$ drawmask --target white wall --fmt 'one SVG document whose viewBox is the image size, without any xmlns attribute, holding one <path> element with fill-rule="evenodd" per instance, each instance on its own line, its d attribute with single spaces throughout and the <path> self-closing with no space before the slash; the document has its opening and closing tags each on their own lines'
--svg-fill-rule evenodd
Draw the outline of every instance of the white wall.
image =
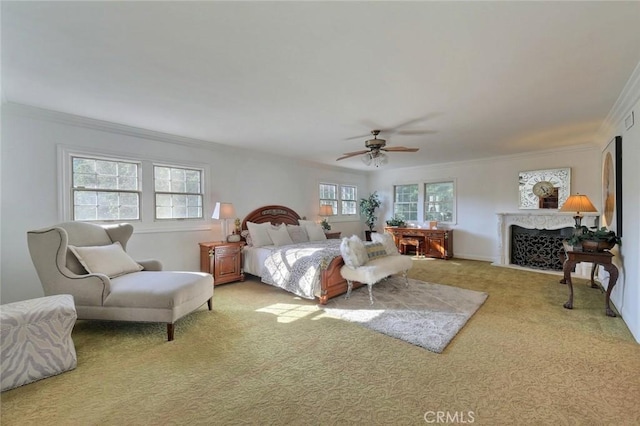
<svg viewBox="0 0 640 426">
<path fill-rule="evenodd" d="M 623 243 L 620 247 L 620 255 L 622 259 L 622 280 L 614 288 L 613 299 L 630 329 L 638 341 L 640 341 L 640 225 L 640 169 L 638 165 L 640 161 L 640 100 L 632 108 L 635 113 L 636 123 L 631 129 L 625 130 L 623 122 L 618 123 L 618 134 L 622 134 L 623 158 Z"/>
<path fill-rule="evenodd" d="M 571 193 L 586 194 L 595 204 L 600 198 L 600 148 L 594 147 L 551 152 L 542 152 L 519 156 L 502 157 L 482 160 L 395 170 L 382 170 L 371 177 L 371 187 L 378 190 L 384 205 L 380 215 L 379 226 L 384 226 L 384 220 L 392 216 L 393 186 L 397 184 L 421 183 L 427 180 L 454 178 L 456 182 L 457 198 L 457 224 L 449 227 L 454 230 L 454 257 L 488 261 L 498 261 L 498 224 L 496 212 L 518 212 L 519 190 L 518 176 L 520 171 L 571 167 Z"/>
<path fill-rule="evenodd" d="M 26 242 L 26 231 L 53 225 L 63 220 L 58 214 L 59 200 L 57 146 L 61 144 L 79 149 L 97 149 L 145 159 L 203 163 L 209 166 L 207 202 L 226 201 L 234 203 L 238 217 L 242 218 L 254 209 L 267 204 L 283 204 L 312 220 L 318 218 L 318 183 L 323 182 L 356 184 L 360 195 L 368 193 L 366 173 L 305 163 L 262 153 L 255 153 L 200 141 L 196 141 L 17 105 L 5 104 L 2 110 L 1 180 L 2 184 L 1 204 L 1 267 L 0 295 L 2 303 L 43 296 L 43 292 L 29 255 Z M 199 270 L 199 242 L 221 240 L 219 226 L 211 221 L 205 221 L 188 231 L 136 232 L 127 247 L 134 258 L 155 258 L 162 261 L 166 269 L 183 270 Z M 345 222 L 332 222 L 333 230 L 342 231 L 344 235 L 359 234 L 363 236 L 363 226 L 359 219 Z"/>
<path fill-rule="evenodd" d="M 623 215 L 622 244 L 613 249 L 616 255 L 614 261 L 620 271 L 620 275 L 612 293 L 612 301 L 621 314 L 625 322 L 636 339 L 640 343 L 640 166 L 640 101 L 640 65 L 639 63 L 609 115 L 610 128 L 602 133 L 601 145 L 603 149 L 616 136 L 622 136 L 622 167 Z M 624 120 L 633 113 L 635 117 L 635 124 L 627 130 Z"/>
</svg>

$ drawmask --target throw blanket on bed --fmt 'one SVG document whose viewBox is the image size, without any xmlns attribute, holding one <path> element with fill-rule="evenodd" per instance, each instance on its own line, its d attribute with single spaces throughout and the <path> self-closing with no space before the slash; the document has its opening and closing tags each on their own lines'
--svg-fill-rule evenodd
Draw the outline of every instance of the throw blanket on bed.
<svg viewBox="0 0 640 426">
<path fill-rule="evenodd" d="M 304 298 L 313 299 L 319 292 L 321 270 L 327 267 L 334 258 L 340 256 L 340 249 L 341 239 L 329 239 L 320 241 L 309 242 L 279 247 L 266 259 L 262 273 L 262 282 L 278 287 Z"/>
</svg>

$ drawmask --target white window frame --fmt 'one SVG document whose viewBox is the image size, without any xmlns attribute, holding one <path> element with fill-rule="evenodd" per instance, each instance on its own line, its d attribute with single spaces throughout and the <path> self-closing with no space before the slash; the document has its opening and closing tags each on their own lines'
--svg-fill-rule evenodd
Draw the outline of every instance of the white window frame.
<svg viewBox="0 0 640 426">
<path fill-rule="evenodd" d="M 205 216 L 204 205 L 204 195 L 203 190 L 204 172 L 201 168 L 178 166 L 170 164 L 158 163 L 153 163 L 152 168 L 153 173 L 154 207 L 154 220 L 159 221 L 184 220 L 203 220 Z M 187 171 L 194 171 L 200 173 L 200 191 L 196 193 L 193 192 L 161 191 L 156 190 L 156 177 L 155 175 L 156 167 L 159 167 L 173 169 L 179 169 Z M 173 196 L 173 195 L 196 196 L 200 197 L 200 216 L 198 217 L 164 218 L 159 218 L 157 212 L 158 208 L 157 203 L 157 199 L 158 195 L 168 195 Z"/>
<path fill-rule="evenodd" d="M 318 183 L 318 197 L 319 201 L 318 206 L 318 210 L 320 205 L 327 204 L 327 202 L 336 202 L 337 209 L 331 217 L 335 219 L 342 219 L 359 218 L 358 207 L 358 186 L 354 184 L 348 184 L 332 183 L 324 181 Z M 320 189 L 321 185 L 334 186 L 336 189 L 336 199 L 325 198 L 321 198 Z M 344 187 L 355 188 L 355 200 L 342 200 L 342 188 Z M 355 214 L 343 214 L 343 206 L 342 208 L 343 201 L 355 202 L 356 204 Z"/>
<path fill-rule="evenodd" d="M 345 217 L 354 217 L 358 216 L 358 190 L 357 185 L 343 184 L 345 185 L 339 185 L 339 215 Z M 342 199 L 342 188 L 354 188 L 354 199 Z M 354 213 L 344 213 L 344 206 L 345 202 L 350 203 L 354 203 Z"/>
<path fill-rule="evenodd" d="M 140 220 L 142 214 L 141 210 L 142 202 L 142 186 L 141 177 L 142 169 L 140 161 L 125 160 L 121 158 L 115 158 L 100 156 L 71 155 L 69 159 L 71 172 L 70 199 L 71 206 L 70 207 L 71 220 L 75 221 L 92 222 L 122 222 L 120 221 L 136 222 Z M 74 159 L 81 159 L 114 163 L 124 163 L 133 165 L 137 168 L 136 179 L 136 189 L 113 189 L 97 187 L 88 188 L 80 186 L 75 186 L 74 181 L 74 169 L 73 165 Z M 76 218 L 76 209 L 75 194 L 84 192 L 128 194 L 137 194 L 137 218 L 103 219 L 84 220 Z"/>
<path fill-rule="evenodd" d="M 400 204 L 404 205 L 409 204 L 404 202 L 400 203 L 396 201 L 396 191 L 398 187 L 417 186 L 417 198 L 415 202 L 416 204 L 416 218 L 414 219 L 409 218 L 404 215 L 402 215 L 404 219 L 408 222 L 418 222 L 420 219 L 420 199 L 421 191 L 420 184 L 412 183 L 406 183 L 402 184 L 397 184 L 393 185 L 393 191 L 392 189 L 393 199 L 393 208 L 392 212 L 394 217 L 398 214 L 396 208 Z"/>
<path fill-rule="evenodd" d="M 452 219 L 449 221 L 437 221 L 440 223 L 451 225 L 455 225 L 457 222 L 457 188 L 456 179 L 452 178 L 443 178 L 441 179 L 432 179 L 422 182 L 423 203 L 422 204 L 423 212 L 423 216 L 424 222 L 428 222 L 426 209 L 428 201 L 428 195 L 426 192 L 426 188 L 428 184 L 434 184 L 451 183 L 453 188 L 452 205 Z"/>
<path fill-rule="evenodd" d="M 331 183 L 321 182 L 318 184 L 319 198 L 318 211 L 320 211 L 320 206 L 325 205 L 335 206 L 336 208 L 331 216 L 338 216 L 340 211 L 339 192 L 339 185 Z M 327 186 L 334 187 L 335 198 L 323 198 L 321 188 L 323 186 Z"/>
<path fill-rule="evenodd" d="M 72 172 L 71 156 L 110 159 L 141 163 L 141 188 L 142 194 L 139 221 L 126 221 L 134 223 L 136 233 L 187 231 L 211 231 L 211 221 L 207 213 L 213 211 L 213 202 L 207 197 L 211 176 L 209 164 L 190 162 L 183 162 L 160 157 L 150 158 L 142 158 L 128 153 L 59 144 L 57 148 L 58 176 L 58 217 L 60 222 L 73 221 L 72 207 L 74 202 L 71 198 Z M 191 169 L 200 169 L 203 173 L 202 183 L 203 205 L 203 219 L 155 219 L 155 195 L 153 177 L 153 164 L 169 165 L 173 167 Z M 91 223 L 103 224 L 115 223 L 120 221 L 95 221 Z"/>
</svg>

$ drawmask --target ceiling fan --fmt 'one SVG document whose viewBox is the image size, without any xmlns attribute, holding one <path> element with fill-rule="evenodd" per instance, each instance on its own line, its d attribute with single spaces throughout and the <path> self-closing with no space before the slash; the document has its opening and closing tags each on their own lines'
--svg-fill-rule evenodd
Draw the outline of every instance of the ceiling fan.
<svg viewBox="0 0 640 426">
<path fill-rule="evenodd" d="M 367 149 L 353 152 L 345 153 L 335 161 L 338 161 L 355 156 L 364 154 L 360 159 L 367 165 L 371 165 L 372 163 L 377 167 L 388 163 L 388 159 L 385 152 L 417 152 L 420 148 L 409 148 L 400 146 L 396 147 L 386 147 L 386 140 L 377 138 L 381 130 L 372 130 L 371 134 L 375 137 L 364 142 Z"/>
<path fill-rule="evenodd" d="M 404 135 L 420 135 L 438 133 L 434 130 L 422 129 L 404 129 L 407 127 L 411 127 L 417 123 L 425 121 L 441 115 L 441 113 L 432 113 L 421 117 L 414 118 L 398 124 L 396 126 L 390 127 L 381 126 L 369 120 L 363 120 L 362 124 L 365 124 L 368 128 L 381 129 L 377 132 L 389 135 L 397 134 Z M 360 139 L 368 136 L 368 132 L 367 134 L 345 138 L 345 140 L 349 140 Z"/>
</svg>

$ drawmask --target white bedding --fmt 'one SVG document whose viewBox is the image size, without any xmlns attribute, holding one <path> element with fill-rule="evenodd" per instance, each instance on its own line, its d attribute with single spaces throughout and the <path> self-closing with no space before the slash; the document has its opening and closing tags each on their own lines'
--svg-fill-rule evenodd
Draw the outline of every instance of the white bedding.
<svg viewBox="0 0 640 426">
<path fill-rule="evenodd" d="M 283 289 L 304 298 L 313 299 L 320 295 L 320 271 L 329 264 L 333 258 L 340 256 L 340 240 L 336 239 L 301 243 L 277 247 L 273 246 L 249 247 L 244 247 L 244 272 L 259 276 L 263 282 Z"/>
<path fill-rule="evenodd" d="M 267 258 L 276 248 L 275 246 L 253 247 L 245 246 L 243 249 L 243 266 L 244 272 L 260 277 L 262 276 L 262 269 Z"/>
</svg>

